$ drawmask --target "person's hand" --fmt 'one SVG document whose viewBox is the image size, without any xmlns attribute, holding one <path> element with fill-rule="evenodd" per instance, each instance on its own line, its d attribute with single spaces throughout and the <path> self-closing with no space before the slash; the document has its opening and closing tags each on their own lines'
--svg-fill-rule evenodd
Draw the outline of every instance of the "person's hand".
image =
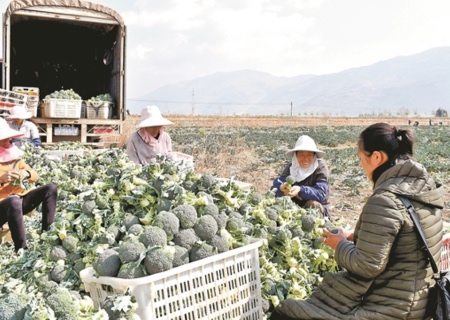
<svg viewBox="0 0 450 320">
<path fill-rule="evenodd" d="M 340 241 L 345 240 L 347 239 L 346 232 L 345 234 L 344 229 L 340 228 L 338 229 L 329 230 L 327 229 L 323 229 L 323 231 L 322 242 L 333 249 L 337 249 L 336 248 Z"/>
<path fill-rule="evenodd" d="M 292 186 L 289 188 L 286 187 L 286 183 L 284 183 L 280 186 L 280 190 L 284 193 L 285 196 L 293 197 L 297 196 L 300 191 L 300 186 Z"/>
<path fill-rule="evenodd" d="M 20 181 L 22 181 L 29 178 L 30 177 L 30 173 L 28 171 L 21 169 L 23 170 L 19 170 L 19 177 Z"/>
<path fill-rule="evenodd" d="M 20 170 L 12 170 L 14 171 L 10 171 L 9 176 L 10 174 L 10 178 L 11 180 L 9 181 L 16 181 L 14 180 L 21 181 L 22 181 L 21 176 L 21 172 L 19 172 L 23 170 L 18 171 Z"/>
<path fill-rule="evenodd" d="M 10 174 L 9 172 L 5 172 L 4 174 L 0 176 L 0 183 L 2 184 L 6 184 L 10 182 L 11 180 Z"/>
</svg>

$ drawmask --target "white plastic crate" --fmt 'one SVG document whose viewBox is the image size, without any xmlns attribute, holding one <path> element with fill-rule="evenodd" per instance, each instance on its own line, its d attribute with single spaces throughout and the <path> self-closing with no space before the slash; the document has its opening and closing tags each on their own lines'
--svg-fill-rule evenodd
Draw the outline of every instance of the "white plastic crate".
<svg viewBox="0 0 450 320">
<path fill-rule="evenodd" d="M 233 180 L 234 183 L 241 189 L 245 191 L 250 191 L 253 189 L 253 185 L 249 183 L 243 182 L 244 181 Z M 218 182 L 222 185 L 224 186 L 230 183 L 230 179 L 226 178 L 217 178 Z"/>
<path fill-rule="evenodd" d="M 54 128 L 54 132 L 55 136 L 78 136 L 79 134 L 79 127 L 77 127 L 69 125 L 61 125 Z"/>
<path fill-rule="evenodd" d="M 179 152 L 171 152 L 168 157 L 177 162 L 181 162 L 184 164 L 184 168 L 188 171 L 190 170 L 194 170 L 194 157 L 190 155 Z"/>
<path fill-rule="evenodd" d="M 107 101 L 96 101 L 88 100 L 87 103 L 87 118 L 98 119 L 107 119 L 109 118 L 110 110 L 112 103 Z"/>
<path fill-rule="evenodd" d="M 45 113 L 45 117 L 52 118 L 80 118 L 81 114 L 81 108 L 82 100 L 57 99 L 44 99 L 45 107 L 44 105 Z"/>
<path fill-rule="evenodd" d="M 27 102 L 27 95 L 12 91 L 4 90 L 5 89 L 0 89 L 0 107 L 5 110 L 16 105 L 25 105 Z"/>
<path fill-rule="evenodd" d="M 96 308 L 101 308 L 107 296 L 119 293 L 125 293 L 128 288 L 135 297 L 139 306 L 136 312 L 142 320 L 155 320 L 159 319 L 170 320 L 192 319 L 199 320 L 239 319 L 244 320 L 257 320 L 263 318 L 258 248 L 263 244 L 260 240 L 243 247 L 234 249 L 214 256 L 171 269 L 167 271 L 149 276 L 133 279 L 124 279 L 112 277 L 96 277 L 93 267 L 81 270 L 80 275 L 86 290 L 90 295 Z"/>
<path fill-rule="evenodd" d="M 441 253 L 440 268 L 441 271 L 450 271 L 450 234 L 446 234 L 443 238 L 442 245 Z"/>
<path fill-rule="evenodd" d="M 39 88 L 35 87 L 22 87 L 14 86 L 12 89 L 12 91 L 27 95 L 33 97 L 39 97 Z"/>
<path fill-rule="evenodd" d="M 50 158 L 62 160 L 60 159 L 67 159 L 69 156 L 74 155 L 81 156 L 85 153 L 84 152 L 83 150 L 45 150 L 44 153 L 51 157 Z"/>
<path fill-rule="evenodd" d="M 33 106 L 31 106 L 27 105 L 27 111 L 30 112 L 31 112 L 32 117 L 37 117 L 37 109 L 38 105 L 37 104 Z"/>
</svg>

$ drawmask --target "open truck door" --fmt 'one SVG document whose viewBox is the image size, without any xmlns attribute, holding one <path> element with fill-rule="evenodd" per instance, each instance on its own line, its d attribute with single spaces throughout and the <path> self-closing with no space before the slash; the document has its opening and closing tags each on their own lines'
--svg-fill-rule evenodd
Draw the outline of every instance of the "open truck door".
<svg viewBox="0 0 450 320">
<path fill-rule="evenodd" d="M 113 135 L 121 135 L 122 125 L 126 116 L 125 97 L 126 26 L 120 15 L 112 9 L 92 2 L 73 0 L 12 0 L 3 15 L 3 44 L 2 89 L 0 93 L 5 96 L 13 92 L 38 94 L 39 105 L 29 105 L 33 99 L 28 100 L 27 107 L 35 107 L 33 121 L 39 125 L 43 145 L 63 141 L 77 141 L 94 146 L 104 144 Z M 47 99 L 53 92 L 72 90 L 81 97 L 81 101 L 58 101 Z M 109 94 L 112 101 L 102 104 L 92 102 L 92 98 Z M 5 112 L 8 106 L 0 106 Z"/>
</svg>

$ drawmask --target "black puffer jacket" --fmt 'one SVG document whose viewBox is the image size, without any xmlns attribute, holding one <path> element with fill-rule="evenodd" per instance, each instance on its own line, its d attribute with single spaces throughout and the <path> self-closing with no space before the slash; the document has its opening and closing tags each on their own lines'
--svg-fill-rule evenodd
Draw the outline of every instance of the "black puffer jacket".
<svg viewBox="0 0 450 320">
<path fill-rule="evenodd" d="M 422 165 L 411 160 L 393 166 L 382 174 L 374 187 L 374 192 L 368 199 L 356 225 L 353 241 L 341 241 L 335 251 L 335 258 L 339 265 L 346 270 L 338 273 L 327 273 L 322 283 L 307 300 L 285 300 L 277 307 L 278 312 L 286 316 L 271 319 L 402 319 L 430 319 L 426 307 L 428 302 L 429 288 L 434 282 L 431 277 L 433 273 L 420 246 L 420 242 L 409 214 L 399 198 L 395 194 L 402 195 L 411 201 L 420 218 L 430 249 L 436 261 L 440 261 L 440 254 L 443 232 L 443 225 L 441 217 L 441 210 L 444 206 L 443 189 L 438 187 Z"/>
</svg>

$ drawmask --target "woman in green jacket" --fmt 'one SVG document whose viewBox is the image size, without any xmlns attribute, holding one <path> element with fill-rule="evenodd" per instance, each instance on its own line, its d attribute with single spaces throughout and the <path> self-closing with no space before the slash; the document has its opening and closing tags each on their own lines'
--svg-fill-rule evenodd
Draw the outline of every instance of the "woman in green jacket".
<svg viewBox="0 0 450 320">
<path fill-rule="evenodd" d="M 432 269 L 423 251 L 413 223 L 409 214 L 397 195 L 407 198 L 411 201 L 420 218 L 430 250 L 436 261 L 440 260 L 443 231 L 441 212 L 444 206 L 443 188 L 436 184 L 431 176 L 424 167 L 413 159 L 414 132 L 407 130 L 400 130 L 386 123 L 375 123 L 361 132 L 357 145 L 360 164 L 368 178 L 373 182 L 373 192 L 364 206 L 353 233 L 340 229 L 337 234 L 324 230 L 323 242 L 335 250 L 335 258 L 343 271 L 326 274 L 322 282 L 307 300 L 288 299 L 281 302 L 271 315 L 270 320 L 315 319 L 359 319 L 431 319 L 429 307 L 430 289 L 434 284 Z"/>
</svg>

